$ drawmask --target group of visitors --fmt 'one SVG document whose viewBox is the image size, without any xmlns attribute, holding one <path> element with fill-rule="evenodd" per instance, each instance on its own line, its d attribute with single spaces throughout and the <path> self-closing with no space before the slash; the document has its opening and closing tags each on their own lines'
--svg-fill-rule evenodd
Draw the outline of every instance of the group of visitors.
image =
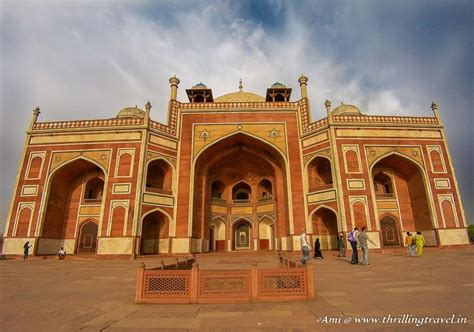
<svg viewBox="0 0 474 332">
<path fill-rule="evenodd" d="M 356 226 L 354 230 L 348 233 L 347 238 L 351 246 L 352 250 L 351 264 L 360 264 L 366 266 L 370 266 L 368 244 L 369 242 L 376 245 L 368 236 L 366 232 L 366 227 L 362 227 L 360 231 Z M 425 244 L 425 239 L 419 230 L 414 237 L 410 232 L 408 232 L 405 241 L 409 251 L 410 256 L 415 256 L 415 247 L 419 257 L 423 255 L 423 247 Z M 303 254 L 301 261 L 304 266 L 308 260 L 311 248 L 309 239 L 304 228 L 300 237 L 300 242 Z M 344 235 L 342 232 L 338 237 L 338 246 L 339 252 L 338 257 L 346 257 L 346 244 L 344 240 Z M 315 259 L 319 258 L 324 259 L 321 249 L 322 248 L 318 237 L 314 244 L 314 257 Z M 362 259 L 359 263 L 358 250 L 359 246 L 362 250 Z"/>
<path fill-rule="evenodd" d="M 356 226 L 353 231 L 348 234 L 348 240 L 350 243 L 353 251 L 351 260 L 351 264 L 358 264 L 359 262 L 357 246 L 359 245 L 362 250 L 363 255 L 362 260 L 360 264 L 365 266 L 369 266 L 368 255 L 369 254 L 368 247 L 368 242 L 373 243 L 371 244 L 376 245 L 368 236 L 366 232 L 366 227 L 362 227 L 360 233 Z"/>
<path fill-rule="evenodd" d="M 30 244 L 28 240 L 23 246 L 24 252 L 23 260 L 24 258 L 25 262 L 28 258 L 29 254 L 29 249 L 33 246 L 31 245 Z M 59 260 L 63 260 L 66 256 L 66 252 L 64 248 L 65 247 L 61 247 L 57 255 Z"/>
<path fill-rule="evenodd" d="M 405 244 L 407 245 L 409 252 L 410 256 L 414 256 L 415 254 L 415 247 L 418 254 L 418 256 L 422 256 L 423 252 L 423 248 L 425 244 L 425 240 L 422 234 L 418 231 L 414 236 L 409 232 L 407 232 L 407 235 L 405 239 Z"/>
</svg>

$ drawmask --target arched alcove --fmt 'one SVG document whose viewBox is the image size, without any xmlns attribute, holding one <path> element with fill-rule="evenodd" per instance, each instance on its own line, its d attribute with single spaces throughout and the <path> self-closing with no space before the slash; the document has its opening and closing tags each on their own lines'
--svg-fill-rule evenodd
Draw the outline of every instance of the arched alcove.
<svg viewBox="0 0 474 332">
<path fill-rule="evenodd" d="M 418 231 L 429 230 L 433 229 L 429 204 L 425 186 L 425 180 L 424 175 L 420 169 L 420 166 L 410 159 L 399 154 L 394 153 L 384 157 L 376 162 L 372 168 L 372 176 L 375 182 L 375 178 L 386 171 L 390 171 L 392 180 L 392 189 L 398 200 L 398 204 L 400 213 L 400 218 L 403 222 L 404 228 Z M 381 183 L 387 184 L 386 178 L 382 177 Z M 376 199 L 379 199 L 376 191 Z"/>
<path fill-rule="evenodd" d="M 166 161 L 162 159 L 157 159 L 159 160 L 154 160 L 149 163 L 147 168 L 146 187 L 146 191 L 161 193 L 172 195 L 172 169 L 170 165 Z"/>
<path fill-rule="evenodd" d="M 323 249 L 337 249 L 337 240 L 338 234 L 337 217 L 336 213 L 332 210 L 326 207 L 321 207 L 313 213 L 311 217 L 313 229 L 313 233 L 316 237 L 320 239 L 321 247 Z"/>
<path fill-rule="evenodd" d="M 37 254 L 47 254 L 56 253 L 58 249 L 50 247 L 57 239 L 76 239 L 76 242 L 80 242 L 83 233 L 81 229 L 85 225 L 78 227 L 79 219 L 79 213 L 81 205 L 90 203 L 96 205 L 101 205 L 103 202 L 102 198 L 103 192 L 105 175 L 102 169 L 90 160 L 79 158 L 63 165 L 55 171 L 49 180 L 49 184 L 47 188 L 45 217 L 42 222 L 38 250 Z M 87 224 L 88 235 L 95 226 L 95 235 L 93 243 L 92 241 L 93 248 L 89 248 L 90 241 L 88 236 L 87 248 L 83 248 L 82 253 L 88 250 L 95 253 L 98 222 L 101 209 L 97 207 L 96 215 L 91 222 L 96 225 Z M 75 248 L 82 248 L 80 243 Z M 89 202 L 87 197 L 91 197 Z"/>
<path fill-rule="evenodd" d="M 308 172 L 308 180 L 309 192 L 317 191 L 332 188 L 333 186 L 331 164 L 329 160 L 325 158 L 317 156 L 310 162 L 307 168 Z"/>
</svg>

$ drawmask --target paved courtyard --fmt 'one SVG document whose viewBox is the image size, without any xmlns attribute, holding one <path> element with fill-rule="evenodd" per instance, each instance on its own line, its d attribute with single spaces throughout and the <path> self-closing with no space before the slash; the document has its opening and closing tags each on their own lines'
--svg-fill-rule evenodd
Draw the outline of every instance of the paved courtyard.
<svg viewBox="0 0 474 332">
<path fill-rule="evenodd" d="M 0 331 L 7 331 L 122 331 L 151 329 L 174 330 L 232 330 L 251 331 L 255 330 L 280 331 L 294 330 L 303 331 L 407 331 L 474 331 L 474 247 L 466 249 L 427 249 L 423 258 L 408 257 L 404 252 L 371 254 L 371 267 L 349 265 L 349 258 L 337 258 L 335 252 L 325 252 L 325 259 L 314 261 L 315 288 L 317 298 L 312 302 L 288 302 L 274 303 L 199 305 L 134 305 L 135 270 L 143 260 L 86 260 L 68 259 L 64 261 L 35 259 L 25 262 L 21 260 L 0 260 Z M 204 267 L 215 267 L 246 266 L 245 256 L 213 255 L 200 258 L 200 264 Z M 260 258 L 260 265 L 270 264 L 274 257 L 267 255 Z M 156 266 L 159 259 L 145 259 L 146 266 Z M 454 323 L 440 323 L 441 319 L 451 318 Z M 466 323 L 456 323 L 464 318 L 468 318 Z M 428 317 L 433 319 L 431 323 L 427 322 Z M 365 323 L 361 319 L 372 320 Z"/>
</svg>

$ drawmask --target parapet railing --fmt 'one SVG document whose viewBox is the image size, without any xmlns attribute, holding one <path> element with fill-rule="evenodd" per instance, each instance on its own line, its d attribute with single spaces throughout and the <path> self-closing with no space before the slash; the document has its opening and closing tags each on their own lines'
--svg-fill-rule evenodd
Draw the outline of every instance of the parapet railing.
<svg viewBox="0 0 474 332">
<path fill-rule="evenodd" d="M 437 125 L 440 123 L 436 117 L 426 117 L 404 116 L 390 116 L 368 115 L 333 115 L 333 122 L 340 122 L 363 123 L 383 123 L 406 124 Z"/>
<path fill-rule="evenodd" d="M 310 262 L 304 267 L 298 266 L 297 261 L 292 262 L 277 268 L 259 268 L 255 262 L 248 269 L 220 270 L 201 270 L 195 261 L 190 270 L 147 269 L 143 266 L 137 269 L 135 303 L 226 303 L 249 302 L 298 301 L 305 301 L 314 299 L 313 271 Z"/>
</svg>

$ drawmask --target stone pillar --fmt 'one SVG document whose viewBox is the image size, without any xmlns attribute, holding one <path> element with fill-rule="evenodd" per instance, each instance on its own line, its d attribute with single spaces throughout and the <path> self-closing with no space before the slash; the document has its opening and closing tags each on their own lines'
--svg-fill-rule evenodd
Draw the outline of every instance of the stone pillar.
<svg viewBox="0 0 474 332">
<path fill-rule="evenodd" d="M 299 78 L 298 81 L 300 83 L 301 93 L 301 98 L 307 98 L 307 84 L 308 78 L 302 74 Z"/>
<path fill-rule="evenodd" d="M 180 80 L 175 76 L 174 76 L 170 78 L 169 81 L 171 85 L 170 101 L 171 100 L 176 100 L 177 96 L 177 92 L 178 86 L 180 82 Z"/>
</svg>

